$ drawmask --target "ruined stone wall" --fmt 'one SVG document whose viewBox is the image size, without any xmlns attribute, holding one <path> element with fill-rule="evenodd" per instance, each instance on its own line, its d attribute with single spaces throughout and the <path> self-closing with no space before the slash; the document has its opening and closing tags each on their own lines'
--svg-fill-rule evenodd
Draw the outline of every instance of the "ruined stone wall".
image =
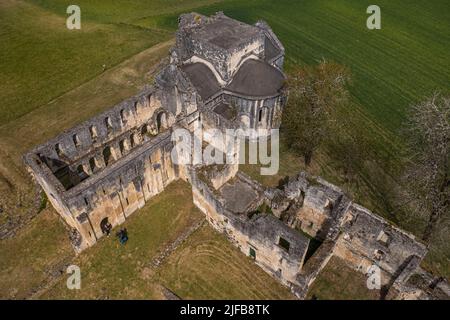
<svg viewBox="0 0 450 320">
<path fill-rule="evenodd" d="M 146 90 L 137 97 L 130 98 L 111 109 L 94 118 L 89 120 L 74 128 L 67 131 L 33 150 L 25 157 L 25 161 L 28 166 L 36 161 L 31 155 L 37 155 L 41 162 L 45 163 L 63 186 L 63 190 L 69 190 L 84 180 L 102 170 L 110 164 L 117 161 L 155 135 L 167 129 L 174 121 L 174 117 L 163 108 L 156 93 L 151 90 Z M 34 175 L 45 175 L 38 167 Z"/>
<path fill-rule="evenodd" d="M 207 171 L 208 177 L 211 184 L 214 189 L 217 190 L 221 187 L 227 182 L 235 176 L 238 171 L 238 169 L 239 165 L 237 161 L 233 164 L 226 164 L 220 165 L 219 169 L 216 168 L 219 166 L 213 166 L 214 170 Z"/>
<path fill-rule="evenodd" d="M 189 61 L 193 62 L 202 61 L 206 64 L 211 64 L 215 70 L 220 76 L 219 82 L 228 82 L 244 61 L 250 58 L 262 58 L 264 51 L 264 43 L 265 37 L 263 32 L 260 33 L 235 47 L 231 51 L 192 36 L 195 32 L 195 28 L 200 28 L 218 19 L 230 19 L 222 14 L 218 14 L 210 17 L 206 17 L 199 14 L 188 14 L 181 17 L 176 37 L 177 46 L 177 50 L 183 62 Z"/>
<path fill-rule="evenodd" d="M 169 131 L 159 136 L 158 140 L 129 155 L 129 161 L 115 164 L 85 184 L 81 184 L 68 192 L 65 196 L 71 214 L 79 224 L 78 230 L 90 246 L 103 236 L 101 225 L 102 220 L 107 219 L 113 227 L 119 225 L 135 211 L 144 206 L 147 201 L 157 194 L 163 191 L 168 184 L 177 178 L 177 167 L 172 164 L 171 156 L 172 144 Z"/>
<path fill-rule="evenodd" d="M 160 106 L 159 102 L 152 99 L 152 90 L 145 90 L 141 95 L 127 99 L 111 109 L 69 130 L 35 150 L 45 157 L 61 161 L 67 163 L 72 163 L 86 154 L 97 148 L 106 144 L 128 131 L 145 123 L 150 120 L 150 106 L 156 104 Z M 57 164 L 50 161 L 48 164 L 51 169 Z"/>
<path fill-rule="evenodd" d="M 313 237 L 321 240 L 325 239 L 332 225 L 336 223 L 336 210 L 343 196 L 342 191 L 336 188 L 332 189 L 327 186 L 322 184 L 311 185 L 304 191 L 304 199 L 302 205 L 298 210 L 296 214 L 296 219 L 298 222 L 298 227 L 304 232 Z"/>
<path fill-rule="evenodd" d="M 281 282 L 290 287 L 298 287 L 297 276 L 301 269 L 306 252 L 309 244 L 309 240 L 303 237 L 297 231 L 290 228 L 274 216 L 265 214 L 259 214 L 253 215 L 250 219 L 245 213 L 237 214 L 229 211 L 224 207 L 223 200 L 218 193 L 197 177 L 197 170 L 193 169 L 191 181 L 193 190 L 193 199 L 194 203 L 201 211 L 205 213 L 207 219 L 214 228 L 220 232 L 225 233 L 231 243 L 235 245 L 245 254 L 253 258 L 258 265 Z M 280 244 L 280 238 L 289 243 L 289 248 L 282 247 Z M 262 194 L 262 186 L 258 185 L 259 193 Z M 240 172 L 239 176 L 243 176 Z"/>
<path fill-rule="evenodd" d="M 343 222 L 341 228 L 342 232 L 337 241 L 337 246 L 334 253 L 346 261 L 348 265 L 361 272 L 366 273 L 370 266 L 375 265 L 380 267 L 382 274 L 382 280 L 383 284 L 387 284 L 394 277 L 403 270 L 412 258 L 417 257 L 422 261 L 427 251 L 425 245 L 417 241 L 415 237 L 395 227 L 380 217 L 375 215 L 365 208 L 355 204 L 352 204 L 344 215 Z"/>
<path fill-rule="evenodd" d="M 179 168 L 172 164 L 171 155 L 172 146 L 170 129 L 177 121 L 188 128 L 199 117 L 196 95 L 189 86 L 189 82 L 183 82 L 179 74 L 169 66 L 162 73 L 166 75 L 163 81 L 157 82 L 156 87 L 146 88 L 137 95 L 122 102 L 105 112 L 65 132 L 28 152 L 24 157 L 25 164 L 36 180 L 43 188 L 52 204 L 69 226 L 76 229 L 82 240 L 77 242 L 75 250 L 80 251 L 96 242 L 104 233 L 103 225 L 107 222 L 113 226 L 119 225 L 133 212 L 142 207 L 149 198 L 162 191 L 166 185 L 178 177 Z M 170 110 L 174 110 L 178 115 L 173 114 Z"/>
<path fill-rule="evenodd" d="M 264 36 L 261 32 L 261 34 L 254 38 L 252 38 L 247 41 L 231 51 L 228 58 L 226 62 L 226 66 L 227 70 L 226 79 L 231 79 L 235 73 L 239 70 L 240 66 L 248 59 L 255 59 L 262 58 L 264 51 Z"/>
<path fill-rule="evenodd" d="M 217 47 L 207 43 L 193 39 L 189 36 L 187 36 L 183 43 L 185 50 L 188 54 L 186 61 L 194 56 L 207 61 L 212 64 L 214 68 L 220 76 L 223 81 L 229 81 L 229 71 L 227 68 L 227 60 L 229 60 L 229 56 L 226 50 Z"/>
<path fill-rule="evenodd" d="M 31 174 L 32 178 L 41 186 L 43 190 L 46 194 L 48 199 L 52 205 L 58 212 L 67 216 L 70 216 L 70 212 L 63 200 L 62 196 L 61 196 L 64 191 L 64 188 L 45 163 L 44 164 L 37 155 L 33 154 L 28 154 L 26 160 L 29 164 L 27 167 L 27 171 Z M 72 221 L 68 221 L 69 225 L 74 227 L 76 223 L 73 219 Z"/>
<path fill-rule="evenodd" d="M 298 297 L 304 297 L 309 287 L 334 254 L 340 257 L 351 267 L 360 272 L 366 274 L 370 266 L 379 266 L 381 278 L 381 285 L 390 288 L 395 281 L 402 283 L 411 275 L 426 253 L 426 247 L 409 234 L 395 227 L 387 221 L 358 205 L 353 203 L 344 195 L 340 189 L 319 178 L 313 179 L 301 174 L 296 177 L 291 177 L 287 183 L 280 189 L 267 188 L 264 193 L 274 215 L 293 228 L 298 228 L 318 240 L 323 242 L 306 263 L 305 268 L 298 271 L 295 285 L 291 287 Z M 276 261 L 264 261 L 271 265 L 272 271 L 277 265 Z M 270 232 L 265 231 L 261 234 L 269 234 L 265 240 L 270 239 Z M 418 262 L 412 267 L 411 261 Z M 295 219 L 290 219 L 289 214 Z"/>
<path fill-rule="evenodd" d="M 392 289 L 394 289 L 387 293 L 394 299 L 401 300 L 450 300 L 450 285 L 447 279 L 435 276 L 424 270 L 419 265 L 420 259 L 416 257 L 411 260 L 404 270 L 398 277 L 393 284 Z"/>
<path fill-rule="evenodd" d="M 309 179 L 307 175 L 300 174 L 294 177 L 290 177 L 289 180 L 281 189 L 273 188 L 267 191 L 268 196 L 272 210 L 276 216 L 282 219 L 293 228 L 297 228 L 312 237 L 322 241 L 326 239 L 331 229 L 339 223 L 338 220 L 342 214 L 340 206 L 344 198 L 342 191 L 338 188 L 320 179 L 314 180 Z"/>
<path fill-rule="evenodd" d="M 254 25 L 263 30 L 264 30 L 264 32 L 266 37 L 265 44 L 265 48 L 267 47 L 268 43 L 268 41 L 272 42 L 274 45 L 280 49 L 279 53 L 272 58 L 267 61 L 280 70 L 283 70 L 284 61 L 285 49 L 283 45 L 276 35 L 270 27 L 265 21 L 260 20 Z"/>
</svg>

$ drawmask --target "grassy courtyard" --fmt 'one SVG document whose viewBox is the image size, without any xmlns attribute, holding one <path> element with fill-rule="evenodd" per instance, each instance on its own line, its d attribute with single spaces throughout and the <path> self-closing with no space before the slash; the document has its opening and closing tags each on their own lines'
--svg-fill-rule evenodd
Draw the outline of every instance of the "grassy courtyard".
<svg viewBox="0 0 450 320">
<path fill-rule="evenodd" d="M 367 279 L 363 274 L 351 269 L 347 267 L 344 261 L 337 257 L 333 257 L 325 268 L 321 272 L 318 276 L 308 292 L 307 299 L 332 300 L 376 300 L 380 298 L 380 294 L 379 290 L 371 290 L 366 286 Z"/>
<path fill-rule="evenodd" d="M 31 296 L 38 289 L 42 283 L 46 283 L 51 276 L 52 271 L 57 269 L 58 266 L 72 260 L 74 256 L 74 252 L 69 242 L 65 228 L 55 212 L 51 207 L 42 212 L 25 227 L 21 231 L 15 238 L 0 241 L 0 299 L 24 299 Z"/>
<path fill-rule="evenodd" d="M 296 298 L 288 290 L 254 264 L 252 260 L 228 242 L 224 235 L 220 234 L 210 227 L 205 225 L 195 233 L 175 252 L 166 261 L 157 275 L 162 283 L 184 299 L 291 299 Z"/>
</svg>

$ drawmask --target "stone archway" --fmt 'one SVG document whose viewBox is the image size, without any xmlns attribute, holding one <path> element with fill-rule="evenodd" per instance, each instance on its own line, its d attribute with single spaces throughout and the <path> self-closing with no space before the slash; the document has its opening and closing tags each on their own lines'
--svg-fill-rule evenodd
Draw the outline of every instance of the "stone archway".
<svg viewBox="0 0 450 320">
<path fill-rule="evenodd" d="M 105 166 L 109 166 L 107 165 L 110 164 L 110 163 L 112 159 L 112 155 L 111 148 L 110 146 L 106 146 L 103 150 L 103 152 L 102 152 L 105 164 Z"/>
<path fill-rule="evenodd" d="M 102 219 L 100 223 L 100 228 L 103 234 L 109 235 L 110 232 L 112 228 L 112 226 L 108 219 L 108 217 L 106 217 Z"/>
<path fill-rule="evenodd" d="M 166 112 L 162 111 L 157 114 L 156 119 L 157 131 L 159 132 L 164 129 L 167 128 L 167 117 Z"/>
</svg>

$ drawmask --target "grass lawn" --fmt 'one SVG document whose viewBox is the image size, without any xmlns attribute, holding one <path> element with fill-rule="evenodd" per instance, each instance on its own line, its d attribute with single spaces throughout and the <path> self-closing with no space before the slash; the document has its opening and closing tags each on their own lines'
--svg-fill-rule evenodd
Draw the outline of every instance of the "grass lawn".
<svg viewBox="0 0 450 320">
<path fill-rule="evenodd" d="M 11 239 L 0 241 L 0 299 L 23 299 L 29 296 L 43 282 L 50 276 L 50 272 L 54 267 L 71 260 L 74 256 L 74 252 L 68 240 L 68 234 L 56 212 L 52 208 L 48 208 L 43 211 L 24 228 L 21 230 L 20 234 Z"/>
<path fill-rule="evenodd" d="M 131 56 L 143 50 L 171 37 L 170 33 L 140 28 L 135 26 L 124 24 L 101 24 L 89 21 L 84 22 L 81 30 L 68 30 L 65 26 L 65 10 L 58 15 L 33 4 L 23 1 L 7 0 L 0 3 L 0 27 L 3 31 L 0 36 L 0 80 L 2 88 L 0 92 L 0 99 L 3 105 L 0 111 L 0 125 L 5 124 L 45 104 L 71 89 L 75 88 L 103 72 L 103 64 L 107 68 L 111 68 Z"/>
<path fill-rule="evenodd" d="M 380 294 L 378 290 L 368 290 L 366 283 L 367 278 L 361 273 L 355 271 L 346 266 L 344 262 L 339 258 L 333 257 L 327 265 L 318 276 L 308 292 L 307 299 L 332 300 L 375 300 L 379 299 Z"/>
<path fill-rule="evenodd" d="M 205 225 L 198 230 L 164 262 L 157 274 L 159 281 L 183 299 L 291 299 L 295 298 L 288 290 L 254 264 L 252 260 L 231 244 L 224 236 L 213 229 L 209 225 Z"/>
<path fill-rule="evenodd" d="M 246 164 L 241 164 L 238 169 L 241 170 L 247 174 L 254 179 L 267 186 L 275 187 L 279 185 L 281 179 L 283 179 L 287 176 L 292 176 L 298 174 L 300 170 L 306 170 L 302 158 L 289 150 L 283 140 L 284 139 L 280 139 L 279 150 L 279 169 L 276 175 L 261 175 L 260 169 L 261 165 L 259 164 L 249 164 L 249 160 L 248 156 L 249 152 L 249 147 L 247 142 L 246 146 L 245 153 Z M 263 167 L 268 167 L 268 165 L 264 165 Z"/>
</svg>

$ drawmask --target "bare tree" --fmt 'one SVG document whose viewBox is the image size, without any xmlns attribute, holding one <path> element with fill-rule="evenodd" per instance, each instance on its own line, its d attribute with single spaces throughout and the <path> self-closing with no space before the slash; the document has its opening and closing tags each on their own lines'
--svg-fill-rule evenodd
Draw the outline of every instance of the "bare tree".
<svg viewBox="0 0 450 320">
<path fill-rule="evenodd" d="M 403 181 L 405 186 L 404 199 L 412 213 L 426 219 L 426 226 L 423 233 L 422 239 L 428 242 L 439 224 L 449 217 L 450 203 L 450 97 L 445 97 L 440 94 L 435 94 L 430 98 L 410 108 L 404 132 L 406 137 L 409 154 L 408 163 L 403 176 Z"/>
<path fill-rule="evenodd" d="M 305 165 L 309 165 L 311 161 L 314 151 L 318 148 L 329 133 L 329 122 L 334 109 L 347 100 L 348 94 L 345 86 L 349 79 L 349 73 L 346 68 L 338 64 L 331 62 L 323 61 L 316 66 L 302 68 L 298 67 L 289 75 L 288 82 L 289 98 L 283 114 L 282 128 L 284 132 L 288 146 L 303 156 Z"/>
</svg>

